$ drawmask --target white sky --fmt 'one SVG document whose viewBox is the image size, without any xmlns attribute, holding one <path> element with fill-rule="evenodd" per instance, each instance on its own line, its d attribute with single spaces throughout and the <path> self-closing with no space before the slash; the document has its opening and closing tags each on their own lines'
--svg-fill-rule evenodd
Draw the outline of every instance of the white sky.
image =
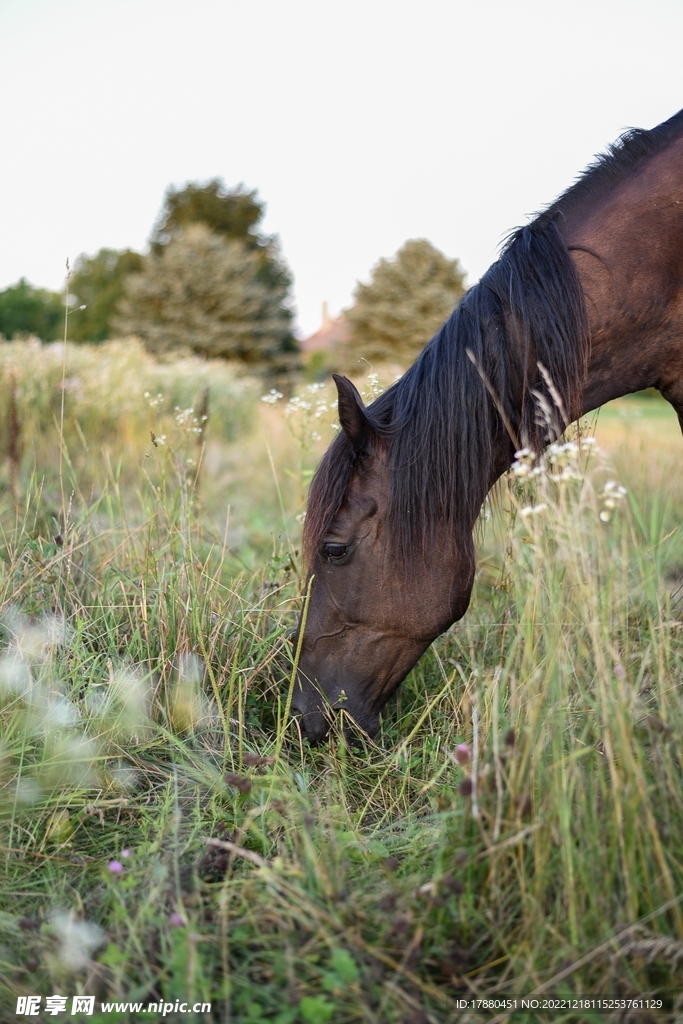
<svg viewBox="0 0 683 1024">
<path fill-rule="evenodd" d="M 237 0 L 0 0 L 0 289 L 24 275 L 34 284 L 60 288 L 66 259 L 104 247 L 144 249 L 168 184 L 222 176 L 229 187 L 243 181 L 267 202 L 266 231 L 279 233 L 284 254 L 294 274 L 299 328 L 306 334 L 318 327 L 323 299 L 335 313 L 350 302 L 356 279 L 366 279 L 377 258 L 391 255 L 408 237 L 426 237 L 450 256 L 459 256 L 472 284 L 493 260 L 503 235 L 566 188 L 591 158 L 628 126 L 652 127 L 683 107 L 683 1 L 665 0 Z"/>
</svg>

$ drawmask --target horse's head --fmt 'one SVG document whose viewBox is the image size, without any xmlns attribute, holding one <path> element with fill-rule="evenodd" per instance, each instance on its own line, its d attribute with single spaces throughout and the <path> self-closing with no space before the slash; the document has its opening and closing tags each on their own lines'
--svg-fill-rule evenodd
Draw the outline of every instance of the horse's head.
<svg viewBox="0 0 683 1024">
<path fill-rule="evenodd" d="M 306 532 L 310 573 L 314 575 L 292 707 L 300 713 L 304 733 L 317 742 L 326 735 L 333 710 L 343 709 L 362 730 L 373 736 L 379 725 L 379 711 L 432 641 L 466 611 L 473 578 L 474 554 L 469 537 L 464 551 L 457 549 L 447 527 L 436 524 L 430 536 L 428 550 L 402 551 L 399 533 L 390 519 L 392 486 L 391 433 L 375 427 L 355 387 L 345 378 L 335 376 L 339 398 L 339 417 L 344 434 L 335 441 L 312 484 Z M 334 463 L 346 460 L 346 469 Z"/>
</svg>

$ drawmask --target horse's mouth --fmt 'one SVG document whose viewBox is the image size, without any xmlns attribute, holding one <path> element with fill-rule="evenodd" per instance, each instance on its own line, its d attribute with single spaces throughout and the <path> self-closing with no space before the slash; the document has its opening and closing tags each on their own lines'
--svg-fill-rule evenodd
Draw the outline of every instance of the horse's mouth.
<svg viewBox="0 0 683 1024">
<path fill-rule="evenodd" d="M 346 740 L 350 745 L 357 746 L 366 737 L 372 739 L 379 729 L 379 715 L 364 713 L 356 717 L 347 709 L 345 701 L 329 704 L 324 707 L 307 708 L 297 703 L 295 698 L 292 703 L 292 709 L 298 721 L 302 734 L 312 746 L 317 746 L 325 741 L 333 727 L 342 719 L 342 730 Z"/>
<path fill-rule="evenodd" d="M 292 709 L 303 736 L 309 741 L 312 746 L 317 746 L 325 740 L 331 727 L 331 724 L 327 716 L 321 711 L 317 709 L 312 711 L 297 707 L 293 701 Z"/>
</svg>

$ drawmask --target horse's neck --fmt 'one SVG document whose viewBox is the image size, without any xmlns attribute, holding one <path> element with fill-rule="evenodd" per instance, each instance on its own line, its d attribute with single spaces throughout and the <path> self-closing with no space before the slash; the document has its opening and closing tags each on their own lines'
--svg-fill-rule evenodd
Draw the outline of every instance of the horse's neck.
<svg viewBox="0 0 683 1024">
<path fill-rule="evenodd" d="M 584 413 L 616 397 L 654 386 L 673 404 L 683 421 L 683 137 L 654 158 L 637 174 L 630 176 L 574 224 L 568 224 L 563 233 L 576 264 L 586 299 L 591 335 L 591 354 L 584 396 Z"/>
</svg>

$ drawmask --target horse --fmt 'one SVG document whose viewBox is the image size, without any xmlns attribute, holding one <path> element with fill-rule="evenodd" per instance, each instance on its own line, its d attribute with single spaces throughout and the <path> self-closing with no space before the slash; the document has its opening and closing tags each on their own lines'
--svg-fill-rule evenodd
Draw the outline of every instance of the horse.
<svg viewBox="0 0 683 1024">
<path fill-rule="evenodd" d="M 508 238 L 499 258 L 468 292 L 406 373 L 366 408 L 351 380 L 335 374 L 341 430 L 323 457 L 311 483 L 303 539 L 310 593 L 297 632 L 299 658 L 291 704 L 312 744 L 326 738 L 332 710 L 343 709 L 361 731 L 372 737 L 377 731 L 382 707 L 433 641 L 466 613 L 475 574 L 474 527 L 487 493 L 510 466 L 521 443 L 538 452 L 579 417 L 620 396 L 654 386 L 673 405 L 683 429 L 683 110 L 652 130 L 629 129 L 554 202 Z M 538 414 L 538 407 L 554 410 L 554 424 Z"/>
</svg>

